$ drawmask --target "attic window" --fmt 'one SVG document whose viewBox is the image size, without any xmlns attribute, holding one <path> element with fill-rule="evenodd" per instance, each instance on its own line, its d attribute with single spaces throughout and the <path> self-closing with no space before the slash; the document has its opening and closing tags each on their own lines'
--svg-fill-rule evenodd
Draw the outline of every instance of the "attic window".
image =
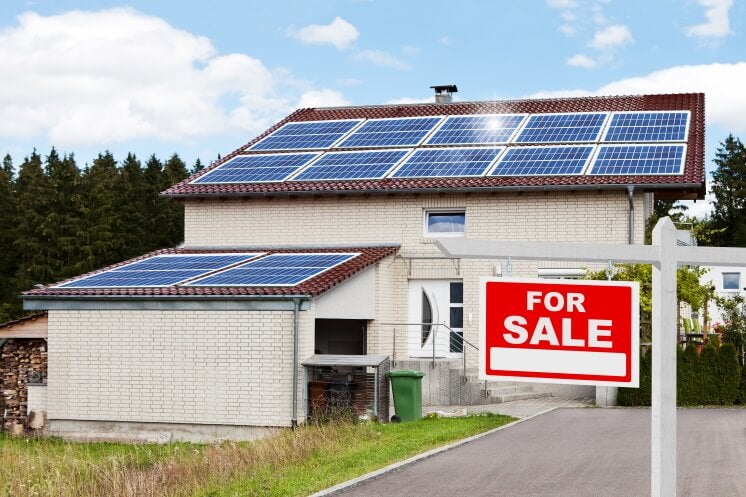
<svg viewBox="0 0 746 497">
<path fill-rule="evenodd" d="M 465 210 L 429 210 L 425 212 L 425 236 L 429 237 L 452 236 L 463 236 L 465 233 Z"/>
</svg>

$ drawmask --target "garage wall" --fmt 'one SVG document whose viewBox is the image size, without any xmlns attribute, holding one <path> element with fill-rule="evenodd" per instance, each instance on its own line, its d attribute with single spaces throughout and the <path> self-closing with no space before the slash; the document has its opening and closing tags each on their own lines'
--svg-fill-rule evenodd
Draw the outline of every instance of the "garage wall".
<svg viewBox="0 0 746 497">
<path fill-rule="evenodd" d="M 160 311 L 70 310 L 49 312 L 49 352 L 48 413 L 50 419 L 153 422 L 222 425 L 290 426 L 292 406 L 293 313 L 285 311 Z M 302 311 L 301 358 L 312 354 L 313 317 Z M 299 418 L 304 419 L 300 401 Z"/>
</svg>

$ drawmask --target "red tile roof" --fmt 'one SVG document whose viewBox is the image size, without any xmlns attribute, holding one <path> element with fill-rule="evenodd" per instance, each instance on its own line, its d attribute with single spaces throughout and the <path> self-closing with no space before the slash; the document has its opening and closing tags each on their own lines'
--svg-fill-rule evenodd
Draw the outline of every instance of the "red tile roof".
<svg viewBox="0 0 746 497">
<path fill-rule="evenodd" d="M 22 293 L 22 298 L 47 297 L 74 297 L 127 296 L 131 297 L 142 296 L 167 296 L 171 297 L 186 296 L 230 297 L 243 296 L 319 296 L 343 281 L 367 267 L 398 251 L 399 245 L 383 245 L 372 247 L 315 248 L 279 249 L 267 249 L 252 247 L 251 251 L 264 252 L 268 254 L 277 253 L 308 253 L 359 252 L 359 255 L 295 286 L 289 287 L 203 287 L 175 286 L 153 288 L 52 288 L 63 281 Z M 208 254 L 246 252 L 246 250 L 226 249 L 207 250 L 203 249 L 163 249 L 83 275 L 71 279 L 67 281 L 109 270 L 116 267 L 157 255 L 168 254 Z"/>
<path fill-rule="evenodd" d="M 700 93 L 543 99 L 506 101 L 462 102 L 443 104 L 419 104 L 299 109 L 256 138 L 194 176 L 165 190 L 162 195 L 174 197 L 212 197 L 323 194 L 359 194 L 454 190 L 487 191 L 505 189 L 569 189 L 623 187 L 633 185 L 652 190 L 671 190 L 670 195 L 686 198 L 705 198 L 705 168 L 704 149 L 705 135 L 704 94 Z M 237 155 L 287 122 L 365 118 L 391 118 L 417 116 L 502 113 L 533 113 L 640 111 L 658 111 L 662 110 L 689 110 L 691 114 L 686 161 L 683 175 L 613 176 L 533 176 L 511 177 L 443 178 L 323 181 L 223 184 L 190 184 L 189 182 Z"/>
</svg>

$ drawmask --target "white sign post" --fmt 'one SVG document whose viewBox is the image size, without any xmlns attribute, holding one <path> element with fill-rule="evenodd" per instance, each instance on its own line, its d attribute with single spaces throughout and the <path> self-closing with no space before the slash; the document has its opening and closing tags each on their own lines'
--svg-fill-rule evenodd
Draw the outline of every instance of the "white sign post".
<svg viewBox="0 0 746 497">
<path fill-rule="evenodd" d="M 447 257 L 481 259 L 507 258 L 532 260 L 603 262 L 644 263 L 653 265 L 652 326 L 653 336 L 651 440 L 651 497 L 676 497 L 676 350 L 678 342 L 677 316 L 676 273 L 677 265 L 703 265 L 746 266 L 746 248 L 701 247 L 677 246 L 675 226 L 668 217 L 660 219 L 653 231 L 653 245 L 641 245 L 576 244 L 556 242 L 522 242 L 510 241 L 442 239 L 435 243 Z"/>
</svg>

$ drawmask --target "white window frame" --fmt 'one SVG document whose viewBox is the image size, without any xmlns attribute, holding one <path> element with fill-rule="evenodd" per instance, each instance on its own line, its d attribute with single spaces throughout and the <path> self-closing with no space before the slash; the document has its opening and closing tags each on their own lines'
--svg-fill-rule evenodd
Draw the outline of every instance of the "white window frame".
<svg viewBox="0 0 746 497">
<path fill-rule="evenodd" d="M 464 237 L 466 233 L 466 223 L 467 221 L 465 208 L 436 208 L 434 209 L 425 209 L 423 215 L 423 237 L 428 238 L 455 237 Z M 429 225 L 428 221 L 431 214 L 450 214 L 463 214 L 464 218 L 464 230 L 460 232 L 433 232 L 429 231 Z"/>
<path fill-rule="evenodd" d="M 537 273 L 537 277 L 544 279 L 581 279 L 585 277 L 587 273 L 586 269 L 578 268 L 538 268 Z"/>
</svg>

